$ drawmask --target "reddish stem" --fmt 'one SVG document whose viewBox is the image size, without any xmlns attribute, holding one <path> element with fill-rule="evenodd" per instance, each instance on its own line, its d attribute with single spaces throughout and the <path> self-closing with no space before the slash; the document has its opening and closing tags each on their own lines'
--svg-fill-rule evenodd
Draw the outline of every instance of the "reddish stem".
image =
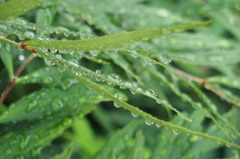
<svg viewBox="0 0 240 159">
<path fill-rule="evenodd" d="M 17 79 L 26 66 L 30 61 L 36 57 L 36 54 L 31 54 L 18 69 L 15 74 L 14 77 L 15 78 L 12 78 L 9 82 L 7 86 L 1 95 L 0 102 L 1 105 L 9 93 L 11 89 L 12 89 L 15 84 Z"/>
</svg>

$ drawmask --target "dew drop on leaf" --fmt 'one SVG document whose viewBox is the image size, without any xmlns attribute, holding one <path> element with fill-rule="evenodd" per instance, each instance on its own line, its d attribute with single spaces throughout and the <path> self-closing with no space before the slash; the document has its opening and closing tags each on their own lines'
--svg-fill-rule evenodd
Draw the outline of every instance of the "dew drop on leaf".
<svg viewBox="0 0 240 159">
<path fill-rule="evenodd" d="M 156 123 L 156 127 L 159 128 L 162 126 L 157 124 Z"/>
<path fill-rule="evenodd" d="M 173 134 L 178 135 L 179 133 L 177 130 L 173 129 L 172 130 Z"/>
<path fill-rule="evenodd" d="M 150 126 L 153 125 L 153 122 L 147 119 L 145 121 L 146 125 Z"/>
<path fill-rule="evenodd" d="M 131 111 L 131 115 L 135 118 L 139 116 L 137 115 L 132 112 Z"/>
<path fill-rule="evenodd" d="M 52 53 L 55 53 L 59 50 L 55 49 L 50 49 L 51 54 Z"/>
<path fill-rule="evenodd" d="M 118 105 L 118 104 L 114 102 L 114 107 L 119 108 L 121 107 Z"/>
<path fill-rule="evenodd" d="M 52 101 L 52 110 L 54 111 L 58 111 L 62 109 L 64 105 L 61 101 L 62 100 L 56 99 Z"/>
<path fill-rule="evenodd" d="M 24 35 L 29 38 L 34 38 L 35 36 L 35 34 L 34 33 L 30 31 L 26 31 L 25 33 L 24 31 Z"/>
<path fill-rule="evenodd" d="M 151 89 L 147 89 L 145 92 L 145 94 L 151 97 L 156 97 L 156 95 L 155 91 Z"/>
</svg>

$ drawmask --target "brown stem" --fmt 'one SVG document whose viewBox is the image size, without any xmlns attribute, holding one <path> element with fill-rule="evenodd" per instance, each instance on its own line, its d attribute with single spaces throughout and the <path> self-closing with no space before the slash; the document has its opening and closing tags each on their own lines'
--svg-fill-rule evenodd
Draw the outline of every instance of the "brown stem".
<svg viewBox="0 0 240 159">
<path fill-rule="evenodd" d="M 174 69 L 174 71 L 183 76 L 186 78 L 187 78 L 195 82 L 200 84 L 205 88 L 208 90 L 212 91 L 214 93 L 227 101 L 238 106 L 240 106 L 240 103 L 238 103 L 234 101 L 229 101 L 226 96 L 220 91 L 210 84 L 208 83 L 206 79 L 203 79 L 189 74 L 183 71 L 178 69 Z"/>
<path fill-rule="evenodd" d="M 10 81 L 5 89 L 1 95 L 0 102 L 1 105 L 5 99 L 10 91 L 13 87 L 15 84 L 17 79 L 26 66 L 30 61 L 36 57 L 36 54 L 31 54 L 18 69 L 16 72 L 14 76 Z"/>
</svg>

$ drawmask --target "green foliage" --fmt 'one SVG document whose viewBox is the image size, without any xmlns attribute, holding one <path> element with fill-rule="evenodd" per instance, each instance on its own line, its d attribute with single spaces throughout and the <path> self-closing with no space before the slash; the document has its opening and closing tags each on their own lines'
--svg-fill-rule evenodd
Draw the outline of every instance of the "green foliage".
<svg viewBox="0 0 240 159">
<path fill-rule="evenodd" d="M 0 159 L 50 158 L 54 159 L 81 158 L 112 159 L 123 159 L 127 158 L 136 159 L 182 158 L 186 159 L 197 158 L 239 158 L 239 121 L 240 91 L 239 68 L 240 56 L 239 51 L 240 25 L 239 21 L 240 13 L 239 2 L 234 0 L 224 1 L 212 0 L 208 2 L 202 1 L 120 0 L 25 0 L 19 1 L 10 0 L 0 3 L 0 55 L 1 59 L 0 68 L 0 89 L 3 93 L 0 101 L 7 95 L 6 99 L 0 105 Z M 34 58 L 30 63 L 28 56 Z M 26 63 L 27 67 L 22 71 Z"/>
</svg>

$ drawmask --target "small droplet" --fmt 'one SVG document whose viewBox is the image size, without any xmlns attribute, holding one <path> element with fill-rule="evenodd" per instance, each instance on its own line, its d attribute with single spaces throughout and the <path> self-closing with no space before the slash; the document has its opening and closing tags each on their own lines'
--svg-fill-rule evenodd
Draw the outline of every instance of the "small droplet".
<svg viewBox="0 0 240 159">
<path fill-rule="evenodd" d="M 91 56 L 95 57 L 100 54 L 100 51 L 96 50 L 91 50 L 90 52 Z"/>
<path fill-rule="evenodd" d="M 135 118 L 139 116 L 137 115 L 132 112 L 131 111 L 131 115 Z"/>
<path fill-rule="evenodd" d="M 31 39 L 35 37 L 35 34 L 34 33 L 30 31 L 26 31 L 24 34 L 26 37 L 31 38 Z"/>
<path fill-rule="evenodd" d="M 132 83 L 128 82 L 125 82 L 124 85 L 126 88 L 131 88 L 132 87 Z"/>
<path fill-rule="evenodd" d="M 19 54 L 18 59 L 21 61 L 25 60 L 25 56 L 21 55 L 20 56 Z"/>
<path fill-rule="evenodd" d="M 147 89 L 145 92 L 145 94 L 146 94 L 151 97 L 156 97 L 156 95 L 155 91 L 151 89 Z"/>
<path fill-rule="evenodd" d="M 172 128 L 172 132 L 176 135 L 180 134 L 179 133 L 177 130 L 173 129 Z"/>
<path fill-rule="evenodd" d="M 56 99 L 58 100 L 53 100 L 52 103 L 52 107 L 53 111 L 58 111 L 62 109 L 64 105 L 61 101 L 62 100 Z"/>
<path fill-rule="evenodd" d="M 156 101 L 158 104 L 162 104 L 162 100 L 158 99 Z"/>
<path fill-rule="evenodd" d="M 121 80 L 119 76 L 120 75 L 115 74 L 111 74 L 107 76 L 108 79 L 110 83 L 114 84 L 115 83 L 120 83 L 121 81 Z"/>
<path fill-rule="evenodd" d="M 100 75 L 101 73 L 101 71 L 100 70 L 96 70 L 96 74 Z"/>
<path fill-rule="evenodd" d="M 45 58 L 44 57 L 44 61 L 46 65 L 51 66 L 55 65 L 56 64 L 52 62 Z"/>
<path fill-rule="evenodd" d="M 173 60 L 168 56 L 161 55 L 160 54 L 159 59 L 163 64 L 167 64 L 171 62 Z"/>
<path fill-rule="evenodd" d="M 147 119 L 146 122 L 145 120 L 146 125 L 150 126 L 153 125 L 153 122 Z"/>
<path fill-rule="evenodd" d="M 122 98 L 121 94 L 117 93 L 113 96 L 121 100 Z"/>
<path fill-rule="evenodd" d="M 73 119 L 68 117 L 64 119 L 63 122 L 63 126 L 66 127 L 70 125 L 71 123 L 72 125 Z"/>
<path fill-rule="evenodd" d="M 59 50 L 55 49 L 50 49 L 51 54 L 52 53 L 55 53 Z"/>
<path fill-rule="evenodd" d="M 159 128 L 162 126 L 157 124 L 156 123 L 156 127 Z"/>
<path fill-rule="evenodd" d="M 120 106 L 116 103 L 114 101 L 114 105 L 116 108 L 120 108 Z"/>
</svg>

